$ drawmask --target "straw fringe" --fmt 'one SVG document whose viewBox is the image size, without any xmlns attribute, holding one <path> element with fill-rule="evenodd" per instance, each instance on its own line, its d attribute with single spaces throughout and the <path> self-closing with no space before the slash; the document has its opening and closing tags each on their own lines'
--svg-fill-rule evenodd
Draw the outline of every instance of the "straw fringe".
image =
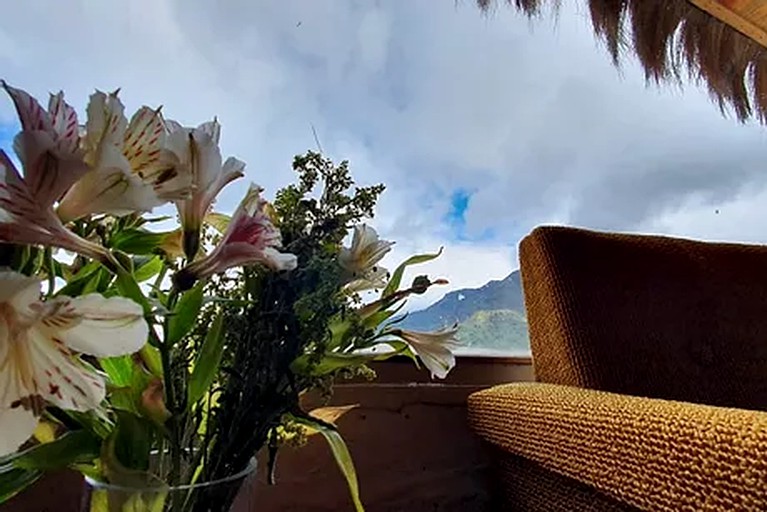
<svg viewBox="0 0 767 512">
<path fill-rule="evenodd" d="M 635 54 L 643 66 L 648 82 L 681 84 L 685 75 L 692 81 L 705 83 L 712 98 L 725 116 L 732 114 L 743 123 L 753 118 L 767 125 L 767 49 L 746 36 L 698 8 L 686 0 L 587 0 L 595 33 L 605 44 L 615 64 L 627 53 Z M 532 17 L 540 16 L 544 4 L 558 5 L 558 0 L 506 0 L 506 3 Z M 476 0 L 478 6 L 486 13 L 494 3 L 494 0 Z"/>
</svg>

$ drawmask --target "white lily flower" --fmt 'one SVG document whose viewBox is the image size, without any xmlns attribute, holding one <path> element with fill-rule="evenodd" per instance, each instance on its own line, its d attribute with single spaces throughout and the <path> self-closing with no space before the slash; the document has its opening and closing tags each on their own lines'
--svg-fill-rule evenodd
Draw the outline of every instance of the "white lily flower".
<svg viewBox="0 0 767 512">
<path fill-rule="evenodd" d="M 295 255 L 277 251 L 281 246 L 281 235 L 266 212 L 267 202 L 260 197 L 262 190 L 259 186 L 252 184 L 235 212 L 220 242 L 210 254 L 190 264 L 177 274 L 177 284 L 185 289 L 195 281 L 236 266 L 262 264 L 275 271 L 291 270 L 297 267 L 297 259 Z"/>
<path fill-rule="evenodd" d="M 245 163 L 230 156 L 223 164 L 219 146 L 220 124 L 214 119 L 195 128 L 184 127 L 173 121 L 166 122 L 169 132 L 166 147 L 170 151 L 173 164 L 180 174 L 191 176 L 192 188 L 191 197 L 176 202 L 184 233 L 184 246 L 187 259 L 193 259 L 199 248 L 199 234 L 203 220 L 220 192 L 229 182 L 244 176 Z"/>
<path fill-rule="evenodd" d="M 377 263 L 390 251 L 395 242 L 380 240 L 375 229 L 362 223 L 354 227 L 352 243 L 350 248 L 342 247 L 338 258 L 340 266 L 346 271 L 348 283 L 345 289 L 350 292 L 354 292 L 385 287 L 388 276 L 388 270 Z"/>
<path fill-rule="evenodd" d="M 132 117 L 127 129 L 124 142 L 124 154 L 130 163 L 132 169 L 144 182 L 152 186 L 153 190 L 163 202 L 181 200 L 191 196 L 192 186 L 192 176 L 173 165 L 171 152 L 165 148 L 168 134 L 168 130 L 159 109 L 155 110 L 145 106 L 139 109 Z"/>
<path fill-rule="evenodd" d="M 24 167 L 23 177 L 5 152 L 0 149 L 0 241 L 19 244 L 37 244 L 64 248 L 101 261 L 106 261 L 110 257 L 103 247 L 83 239 L 66 229 L 53 210 L 54 203 L 89 169 L 81 157 L 76 113 L 63 99 L 62 93 L 51 97 L 49 111 L 44 111 L 37 101 L 24 91 L 10 87 L 5 82 L 1 82 L 15 104 L 20 119 L 22 130 L 15 139 L 14 146 Z"/>
<path fill-rule="evenodd" d="M 455 325 L 451 327 L 432 332 L 423 332 L 403 330 L 398 330 L 392 333 L 399 337 L 409 345 L 427 368 L 431 371 L 432 377 L 444 378 L 455 365 L 455 357 L 452 351 L 459 346 L 460 342 L 456 337 L 459 326 Z"/>
<path fill-rule="evenodd" d="M 54 211 L 51 203 L 46 202 L 45 194 L 38 194 L 19 173 L 4 151 L 0 150 L 0 241 L 16 244 L 41 245 L 66 249 L 106 263 L 111 259 L 109 252 L 102 246 L 77 236 L 65 227 Z"/>
<path fill-rule="evenodd" d="M 173 166 L 164 147 L 167 134 L 160 111 L 144 107 L 136 111 L 129 124 L 124 114 L 124 107 L 115 92 L 108 95 L 99 91 L 91 95 L 87 110 L 88 116 L 83 144 L 85 151 L 85 160 L 92 169 L 67 192 L 58 208 L 58 215 L 65 220 L 73 220 L 97 213 L 124 215 L 129 213 L 150 211 L 155 207 L 170 201 L 188 196 L 191 185 L 191 178 L 179 173 L 177 168 Z"/>
<path fill-rule="evenodd" d="M 11 87 L 0 79 L 0 84 L 10 96 L 17 110 L 22 130 L 14 139 L 14 148 L 24 168 L 26 185 L 34 195 L 38 204 L 52 204 L 88 170 L 87 166 L 83 161 L 79 145 L 80 141 L 76 111 L 65 102 L 62 91 L 50 97 L 48 112 L 44 110 L 37 101 L 25 91 Z"/>
<path fill-rule="evenodd" d="M 101 357 L 109 357 L 133 353 L 139 350 L 146 342 L 148 329 L 141 307 L 131 300 L 120 297 L 105 298 L 96 294 L 73 298 L 61 297 L 45 302 L 40 301 L 40 280 L 4 270 L 0 275 L 0 433 L 0 456 L 12 453 L 32 435 L 45 404 L 50 403 L 64 409 L 85 411 L 97 408 L 105 396 L 105 387 L 103 379 L 75 355 L 81 353 Z"/>
</svg>

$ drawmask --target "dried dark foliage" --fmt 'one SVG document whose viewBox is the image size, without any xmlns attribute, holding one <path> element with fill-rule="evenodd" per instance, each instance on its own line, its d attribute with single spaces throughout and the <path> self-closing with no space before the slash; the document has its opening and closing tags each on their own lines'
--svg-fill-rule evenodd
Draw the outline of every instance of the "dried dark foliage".
<svg viewBox="0 0 767 512">
<path fill-rule="evenodd" d="M 693 81 L 705 83 L 712 97 L 724 115 L 733 114 L 741 123 L 753 118 L 767 124 L 767 49 L 748 37 L 684 0 L 587 0 L 595 35 L 604 42 L 615 64 L 628 52 L 636 55 L 644 68 L 647 80 L 658 84 L 671 82 L 680 85 L 685 74 Z M 530 16 L 539 15 L 545 3 L 557 5 L 557 0 L 505 0 L 510 5 Z M 494 4 L 493 0 L 477 0 L 477 4 L 484 12 Z"/>
<path fill-rule="evenodd" d="M 272 273 L 256 267 L 245 269 L 240 279 L 222 279 L 209 284 L 215 295 L 244 303 L 209 309 L 203 314 L 193 339 L 201 340 L 214 315 L 223 310 L 226 348 L 222 362 L 222 374 L 217 383 L 216 403 L 211 405 L 203 446 L 207 448 L 202 480 L 212 481 L 238 473 L 261 448 L 268 446 L 273 451 L 272 441 L 286 414 L 303 415 L 299 402 L 299 393 L 311 389 L 325 390 L 330 384 L 322 378 L 308 378 L 292 373 L 291 364 L 301 355 L 324 354 L 330 334 L 329 322 L 348 307 L 347 299 L 339 292 L 342 282 L 341 269 L 337 262 L 337 248 L 352 227 L 363 219 L 372 217 L 377 199 L 384 189 L 383 185 L 364 187 L 356 186 L 346 161 L 337 165 L 317 153 L 309 152 L 294 159 L 293 167 L 297 175 L 297 182 L 277 192 L 274 208 L 281 232 L 284 251 L 297 255 L 298 267 L 289 273 Z M 204 511 L 210 502 L 231 502 L 237 489 L 224 489 L 220 494 L 200 496 L 193 511 Z M 203 417 L 193 418 L 196 432 Z M 194 441 L 188 451 L 195 451 Z"/>
</svg>

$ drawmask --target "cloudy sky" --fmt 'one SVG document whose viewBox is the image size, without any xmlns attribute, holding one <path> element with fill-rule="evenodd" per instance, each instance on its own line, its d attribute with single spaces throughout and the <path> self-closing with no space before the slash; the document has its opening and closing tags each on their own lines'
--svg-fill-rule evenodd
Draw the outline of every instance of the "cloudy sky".
<svg viewBox="0 0 767 512">
<path fill-rule="evenodd" d="M 701 88 L 646 87 L 642 71 L 631 61 L 617 71 L 594 38 L 582 1 L 564 8 L 558 17 L 530 22 L 504 5 L 483 16 L 470 0 L 238 0 L 223 2 L 196 0 L 137 0 L 120 2 L 27 0 L 5 6 L 0 21 L 0 77 L 40 97 L 61 89 L 81 113 L 92 90 L 119 88 L 129 111 L 143 104 L 162 107 L 167 116 L 192 125 L 217 116 L 223 125 L 222 151 L 247 161 L 247 177 L 272 191 L 290 181 L 292 155 L 316 148 L 312 125 L 327 156 L 348 161 L 361 184 L 387 183 L 374 224 L 385 237 L 398 241 L 389 261 L 392 266 L 412 252 L 446 247 L 442 259 L 423 269 L 449 278 L 452 285 L 418 300 L 417 306 L 434 300 L 448 289 L 480 285 L 518 268 L 516 245 L 536 224 L 563 223 L 599 229 L 662 233 L 718 240 L 767 241 L 767 177 L 763 128 L 723 118 Z M 7 147 L 18 126 L 9 99 L 0 101 L 0 145 Z M 232 210 L 243 188 L 231 185 L 219 202 L 219 210 Z"/>
</svg>

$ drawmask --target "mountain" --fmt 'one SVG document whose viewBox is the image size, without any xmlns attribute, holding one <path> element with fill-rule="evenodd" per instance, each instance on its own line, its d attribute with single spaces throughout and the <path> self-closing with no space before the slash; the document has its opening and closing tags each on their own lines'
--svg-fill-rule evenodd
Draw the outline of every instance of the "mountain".
<svg viewBox="0 0 767 512">
<path fill-rule="evenodd" d="M 527 325 L 519 271 L 514 271 L 504 279 L 489 282 L 480 288 L 455 290 L 447 294 L 440 300 L 425 309 L 410 313 L 401 324 L 403 328 L 424 331 L 433 330 L 459 322 L 459 337 L 464 343 L 465 347 L 501 350 L 529 351 Z"/>
<path fill-rule="evenodd" d="M 526 317 L 520 312 L 513 310 L 492 310 L 490 311 L 478 311 L 467 320 L 459 325 L 458 337 L 462 342 L 462 349 L 476 349 L 476 348 L 518 352 L 529 352 L 529 343 Z"/>
<path fill-rule="evenodd" d="M 520 311 L 524 316 L 524 306 L 519 271 L 515 271 L 502 280 L 491 281 L 480 288 L 456 290 L 448 293 L 441 299 L 425 309 L 410 313 L 403 323 L 403 327 L 414 330 L 431 330 L 450 325 L 455 322 L 463 322 L 467 320 L 478 311 L 509 310 Z"/>
</svg>

